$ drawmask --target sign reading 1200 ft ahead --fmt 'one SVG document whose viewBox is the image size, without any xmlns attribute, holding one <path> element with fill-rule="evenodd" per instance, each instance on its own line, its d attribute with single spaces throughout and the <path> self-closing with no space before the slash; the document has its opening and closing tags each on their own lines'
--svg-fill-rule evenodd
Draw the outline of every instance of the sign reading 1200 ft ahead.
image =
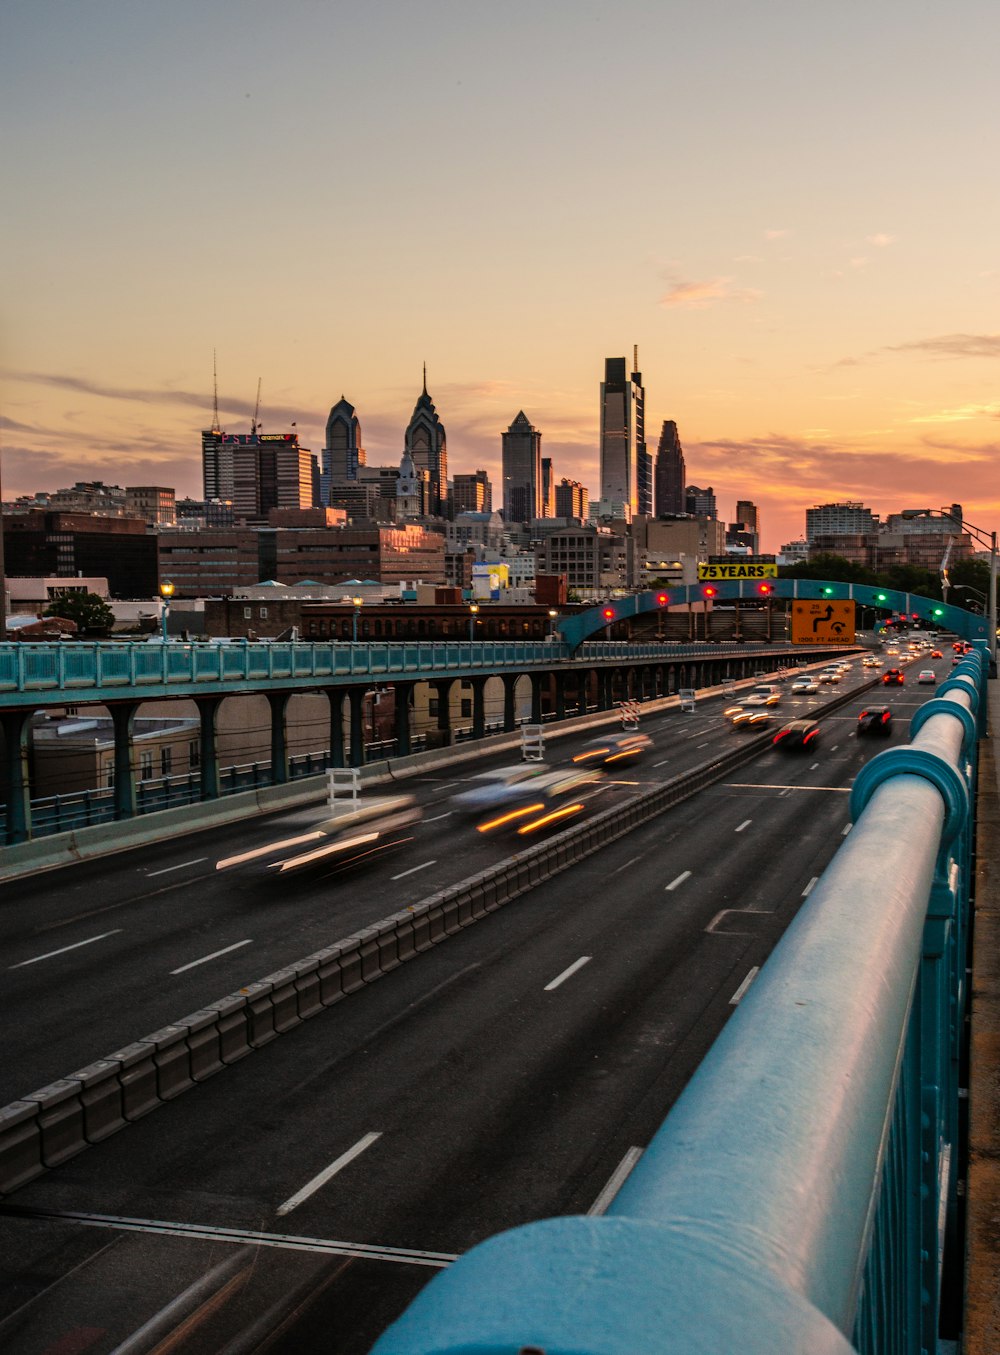
<svg viewBox="0 0 1000 1355">
<path fill-rule="evenodd" d="M 721 581 L 756 580 L 777 577 L 777 564 L 773 562 L 752 563 L 744 562 L 740 563 L 698 563 L 698 581 Z"/>
</svg>

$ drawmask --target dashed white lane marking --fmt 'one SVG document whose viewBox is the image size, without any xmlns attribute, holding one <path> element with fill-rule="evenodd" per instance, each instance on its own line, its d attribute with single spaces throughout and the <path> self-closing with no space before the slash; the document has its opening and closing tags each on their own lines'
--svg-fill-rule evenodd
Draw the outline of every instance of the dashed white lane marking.
<svg viewBox="0 0 1000 1355">
<path fill-rule="evenodd" d="M 729 1005 L 738 1005 L 744 995 L 755 978 L 759 971 L 759 966 L 754 966 L 748 973 L 729 1001 Z"/>
<path fill-rule="evenodd" d="M 576 961 L 553 980 L 546 984 L 543 991 L 551 991 L 559 986 L 589 962 L 592 957 L 588 956 L 583 956 Z"/>
<path fill-rule="evenodd" d="M 199 864 L 207 860 L 209 858 L 199 858 L 194 860 L 147 873 L 147 878 L 151 878 Z"/>
<path fill-rule="evenodd" d="M 170 971 L 171 975 L 175 975 L 200 965 L 252 943 L 252 939 L 246 939 L 188 963 Z"/>
<path fill-rule="evenodd" d="M 665 759 L 660 761 L 653 764 L 654 768 L 655 769 L 667 764 L 671 759 Z"/>
<path fill-rule="evenodd" d="M 853 823 L 848 823 L 843 829 L 841 835 L 846 836 L 851 830 L 853 826 Z"/>
<path fill-rule="evenodd" d="M 614 871 L 611 874 L 618 874 L 639 862 L 646 853 L 641 854 L 632 858 Z"/>
<path fill-rule="evenodd" d="M 436 864 L 436 859 L 420 864 L 391 877 L 392 881 L 397 881 L 405 877 Z"/>
<path fill-rule="evenodd" d="M 818 881 L 818 877 L 812 877 L 803 890 L 802 895 L 803 898 L 808 897 Z"/>
<path fill-rule="evenodd" d="M 597 1198 L 587 1212 L 589 1216 L 603 1215 L 614 1199 L 641 1156 L 644 1149 L 637 1147 L 630 1147 Z"/>
<path fill-rule="evenodd" d="M 27 966 L 68 952 L 91 944 L 112 935 L 120 933 L 123 929 L 115 929 L 106 933 L 101 934 L 45 954 L 39 955 L 14 965 L 8 966 L 9 970 Z"/>
<path fill-rule="evenodd" d="M 344 1153 L 275 1210 L 278 1216 L 286 1215 L 307 1199 L 368 1148 L 381 1137 L 381 1132 L 370 1132 Z"/>
<path fill-rule="evenodd" d="M 692 872 L 689 870 L 684 872 L 677 877 L 665 887 L 665 891 L 672 891 L 677 888 L 691 876 Z"/>
<path fill-rule="evenodd" d="M 427 818 L 423 821 L 426 823 L 432 823 L 444 819 L 453 815 L 454 811 L 448 811 L 444 813 L 433 817 Z"/>
<path fill-rule="evenodd" d="M 751 818 L 744 821 L 733 830 L 736 832 L 743 832 L 752 822 Z"/>
</svg>

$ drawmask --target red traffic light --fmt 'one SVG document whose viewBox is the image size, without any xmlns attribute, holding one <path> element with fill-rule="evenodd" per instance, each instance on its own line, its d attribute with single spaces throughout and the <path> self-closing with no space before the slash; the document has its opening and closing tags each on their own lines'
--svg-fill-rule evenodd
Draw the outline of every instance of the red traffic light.
<svg viewBox="0 0 1000 1355">
<path fill-rule="evenodd" d="M 669 595 L 661 592 L 657 596 L 657 605 L 662 607 L 667 605 L 669 600 Z"/>
<path fill-rule="evenodd" d="M 717 594 L 717 589 L 712 586 L 705 586 L 702 591 L 705 598 L 709 599 L 714 598 Z"/>
<path fill-rule="evenodd" d="M 603 608 L 603 616 L 606 621 L 612 621 L 615 617 L 615 613 L 614 609 L 610 607 Z"/>
<path fill-rule="evenodd" d="M 761 582 L 758 586 L 758 592 L 763 595 L 769 595 L 772 591 L 772 584 L 765 582 Z"/>
</svg>

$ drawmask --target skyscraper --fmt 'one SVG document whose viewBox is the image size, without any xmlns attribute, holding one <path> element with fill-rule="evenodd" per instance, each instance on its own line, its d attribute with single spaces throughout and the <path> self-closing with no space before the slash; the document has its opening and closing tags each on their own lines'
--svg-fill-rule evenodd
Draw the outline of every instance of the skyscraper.
<svg viewBox="0 0 1000 1355">
<path fill-rule="evenodd" d="M 474 473 L 456 474 L 453 479 L 453 505 L 455 514 L 467 512 L 492 512 L 492 487 L 486 471 L 478 468 Z"/>
<path fill-rule="evenodd" d="M 685 491 L 685 511 L 691 514 L 712 519 L 717 519 L 717 503 L 713 487 L 701 488 L 694 485 L 688 485 Z"/>
<path fill-rule="evenodd" d="M 541 517 L 548 518 L 555 516 L 555 491 L 552 458 L 541 458 Z"/>
<path fill-rule="evenodd" d="M 656 456 L 655 472 L 656 514 L 661 515 L 683 514 L 686 510 L 685 501 L 686 481 L 684 457 L 678 434 L 676 422 L 664 419 Z"/>
<path fill-rule="evenodd" d="M 423 387 L 404 435 L 404 450 L 410 453 L 416 470 L 427 470 L 429 474 L 431 498 L 430 511 L 432 515 L 440 515 L 447 509 L 447 456 L 446 433 L 427 390 L 425 363 L 424 370 Z"/>
<path fill-rule="evenodd" d="M 321 454 L 321 470 L 320 483 L 321 503 L 327 504 L 330 486 L 333 481 L 353 481 L 358 479 L 359 467 L 366 465 L 366 453 L 361 441 L 360 424 L 354 408 L 342 394 L 340 401 L 331 408 L 327 421 L 325 445 Z"/>
<path fill-rule="evenodd" d="M 626 359 L 622 358 L 606 358 L 605 378 L 600 387 L 600 459 L 601 481 L 599 515 L 629 521 L 640 511 L 639 482 L 640 452 L 638 434 L 643 425 L 643 410 L 644 393 L 636 372 L 630 380 L 626 375 Z"/>
<path fill-rule="evenodd" d="M 310 450 L 299 446 L 297 434 L 255 434 L 245 435 L 223 435 L 221 459 L 232 467 L 232 501 L 236 517 L 251 521 L 263 522 L 272 508 L 312 508 L 314 498 L 313 475 L 314 457 Z"/>
<path fill-rule="evenodd" d="M 635 407 L 637 463 L 637 485 L 638 511 L 640 515 L 652 516 L 654 509 L 653 459 L 647 448 L 644 425 L 644 390 L 641 373 L 638 369 L 638 352 L 636 344 L 633 350 L 633 370 L 631 374 L 631 381 L 638 393 Z"/>
<path fill-rule="evenodd" d="M 503 515 L 507 523 L 526 523 L 541 516 L 541 433 L 531 425 L 523 411 L 519 411 L 508 430 L 501 434 L 502 443 Z"/>
<path fill-rule="evenodd" d="M 759 509 L 753 502 L 745 500 L 738 500 L 736 504 L 736 522 L 742 525 L 742 530 L 752 536 L 752 549 L 757 553 L 760 548 L 760 520 Z"/>
</svg>

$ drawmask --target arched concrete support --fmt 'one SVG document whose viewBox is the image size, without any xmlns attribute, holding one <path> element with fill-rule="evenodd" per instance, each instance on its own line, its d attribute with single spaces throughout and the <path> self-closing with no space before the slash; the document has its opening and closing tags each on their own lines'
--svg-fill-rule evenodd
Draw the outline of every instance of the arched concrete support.
<svg viewBox="0 0 1000 1355">
<path fill-rule="evenodd" d="M 485 695 L 486 677 L 475 677 L 471 679 L 473 696 L 473 716 L 472 735 L 475 740 L 485 737 Z"/>
<path fill-rule="evenodd" d="M 349 749 L 350 765 L 355 768 L 364 765 L 365 760 L 364 737 L 364 709 L 365 687 L 350 687 L 348 691 L 350 711 L 350 722 Z"/>
<path fill-rule="evenodd" d="M 512 732 L 516 727 L 516 688 L 519 675 L 504 674 L 502 678 L 504 690 L 504 705 L 503 726 L 504 732 Z"/>
<path fill-rule="evenodd" d="M 220 773 L 216 734 L 216 721 L 218 709 L 224 698 L 217 696 L 195 698 L 200 718 L 200 776 L 201 782 L 200 797 L 203 801 L 217 799 L 220 793 Z"/>
<path fill-rule="evenodd" d="M 337 768 L 345 767 L 345 752 L 343 718 L 343 705 L 345 690 L 339 686 L 325 689 L 329 704 L 329 766 Z"/>
<path fill-rule="evenodd" d="M 542 723 L 542 682 L 548 683 L 548 675 L 531 672 L 530 676 L 531 688 L 531 724 L 538 724 Z"/>
<path fill-rule="evenodd" d="M 410 711 L 412 695 L 415 683 L 410 682 L 397 681 L 393 683 L 395 696 L 394 732 L 397 756 L 407 756 L 411 752 Z"/>
<path fill-rule="evenodd" d="M 134 817 L 137 811 L 135 771 L 132 759 L 132 745 L 134 720 L 139 702 L 120 702 L 109 707 L 113 724 L 115 749 L 114 754 L 114 813 L 116 820 Z"/>
<path fill-rule="evenodd" d="M 28 840 L 31 829 L 30 788 L 28 757 L 28 736 L 32 711 L 27 710 L 5 712 L 0 718 L 5 744 L 4 786 L 6 793 L 6 841 L 8 845 Z"/>
<path fill-rule="evenodd" d="M 289 771 L 286 716 L 288 703 L 291 693 L 279 691 L 266 693 L 271 717 L 271 782 L 275 785 L 288 783 Z"/>
<path fill-rule="evenodd" d="M 438 703 L 437 726 L 440 746 L 450 746 L 452 741 L 451 727 L 450 694 L 454 679 L 436 679 L 429 684 L 436 691 Z"/>
</svg>

